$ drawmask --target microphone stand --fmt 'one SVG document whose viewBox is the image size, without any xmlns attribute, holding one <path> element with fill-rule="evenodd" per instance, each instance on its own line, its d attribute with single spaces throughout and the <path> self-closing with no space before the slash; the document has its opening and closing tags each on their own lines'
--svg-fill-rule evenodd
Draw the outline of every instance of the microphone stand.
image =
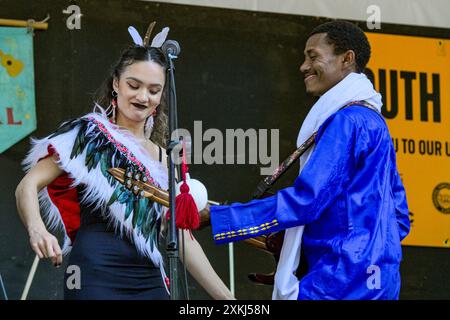
<svg viewBox="0 0 450 320">
<path fill-rule="evenodd" d="M 167 148 L 169 177 L 169 205 L 170 215 L 167 248 L 167 252 L 169 267 L 170 291 L 170 296 L 171 300 L 181 300 L 178 277 L 178 262 L 179 258 L 178 251 L 178 239 L 176 225 L 175 200 L 176 195 L 175 172 L 175 165 L 172 158 L 172 152 L 175 146 L 179 143 L 178 139 L 172 141 L 172 134 L 177 128 L 177 104 L 173 60 L 177 58 L 177 56 L 172 54 L 171 50 L 169 50 L 167 56 L 169 65 L 167 71 L 168 86 L 169 134 L 170 134 L 168 146 Z"/>
</svg>

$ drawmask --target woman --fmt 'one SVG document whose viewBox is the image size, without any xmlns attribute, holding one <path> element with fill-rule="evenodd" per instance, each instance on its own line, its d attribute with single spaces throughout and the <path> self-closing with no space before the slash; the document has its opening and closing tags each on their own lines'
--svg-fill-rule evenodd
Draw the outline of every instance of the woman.
<svg viewBox="0 0 450 320">
<path fill-rule="evenodd" d="M 159 48 L 163 41 L 159 36 L 159 45 L 135 44 L 124 51 L 106 84 L 104 92 L 97 102 L 111 106 L 105 110 L 97 105 L 94 112 L 63 124 L 56 132 L 41 140 L 33 140 L 33 147 L 24 162 L 27 173 L 18 186 L 16 192 L 18 212 L 29 234 L 31 247 L 40 258 L 49 258 L 56 267 L 61 266 L 63 254 L 73 244 L 68 266 L 77 265 L 81 273 L 81 288 L 72 288 L 65 286 L 64 293 L 65 299 L 167 299 L 169 295 L 168 281 L 163 266 L 163 260 L 158 248 L 159 235 L 165 224 L 163 207 L 122 185 L 109 174 L 108 168 L 120 167 L 138 174 L 140 180 L 147 181 L 163 189 L 168 189 L 167 165 L 164 151 L 161 147 L 167 132 L 167 117 L 159 106 L 163 93 L 167 63 L 164 55 Z M 232 295 L 214 271 L 197 241 L 189 236 L 185 236 L 185 262 L 189 271 L 214 299 L 233 299 Z M 64 246 L 61 250 L 56 238 L 48 231 L 40 215 L 39 201 L 50 228 L 61 227 L 65 234 Z"/>
</svg>

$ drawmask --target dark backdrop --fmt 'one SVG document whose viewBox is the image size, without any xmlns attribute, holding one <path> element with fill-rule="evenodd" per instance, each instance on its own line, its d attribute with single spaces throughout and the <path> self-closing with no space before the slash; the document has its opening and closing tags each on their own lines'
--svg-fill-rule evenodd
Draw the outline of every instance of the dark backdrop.
<svg viewBox="0 0 450 320">
<path fill-rule="evenodd" d="M 306 96 L 302 77 L 298 70 L 303 57 L 303 48 L 309 30 L 325 20 L 319 18 L 145 2 L 110 0 L 100 1 L 0 0 L 0 17 L 12 19 L 41 19 L 50 13 L 49 30 L 35 32 L 34 43 L 37 129 L 32 135 L 41 137 L 51 132 L 64 120 L 92 110 L 92 95 L 102 82 L 121 50 L 132 41 L 127 32 L 128 25 L 133 25 L 143 34 L 150 21 L 157 20 L 157 32 L 164 26 L 170 26 L 169 38 L 175 39 L 180 43 L 182 51 L 176 63 L 176 76 L 178 96 L 179 126 L 193 131 L 193 121 L 203 120 L 203 131 L 209 128 L 217 128 L 221 130 L 239 128 L 275 128 L 280 130 L 280 159 L 288 155 L 294 148 L 299 127 L 313 101 Z M 23 175 L 19 165 L 30 145 L 27 138 L 0 155 L 1 180 L 0 187 L 0 270 L 10 299 L 19 299 L 34 256 L 28 244 L 28 237 L 18 218 L 15 207 L 14 190 Z M 450 268 L 450 249 L 404 247 L 404 260 L 402 266 L 402 299 L 450 298 L 450 282 L 447 273 Z M 211 199 L 220 200 L 247 201 L 261 178 L 258 165 L 191 165 L 191 173 L 202 180 L 208 188 Z M 272 257 L 243 243 L 236 243 L 235 247 L 236 293 L 238 299 L 271 299 L 271 288 L 253 285 L 246 279 L 249 272 L 271 272 L 275 266 Z M 56 270 L 49 262 L 41 261 L 29 295 L 29 299 L 62 299 L 63 268 Z M 228 254 L 226 246 L 216 246 L 212 241 L 211 228 L 194 233 L 220 276 L 228 283 Z M 382 32 L 448 38 L 449 30 L 388 25 L 383 24 Z M 61 12 L 71 4 L 79 5 L 82 13 L 81 30 L 69 30 L 66 26 L 67 15 Z M 190 282 L 191 299 L 209 299 L 208 295 L 194 282 Z M 295 167 L 277 184 L 277 188 L 289 185 L 295 178 L 299 167 Z"/>
</svg>

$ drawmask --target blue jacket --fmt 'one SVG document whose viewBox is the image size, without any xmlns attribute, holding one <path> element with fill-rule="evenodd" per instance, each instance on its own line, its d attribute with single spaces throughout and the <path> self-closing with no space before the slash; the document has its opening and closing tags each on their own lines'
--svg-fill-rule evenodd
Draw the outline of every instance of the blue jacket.
<svg viewBox="0 0 450 320">
<path fill-rule="evenodd" d="M 410 224 L 405 191 L 397 170 L 395 152 L 387 126 L 381 115 L 363 106 L 354 105 L 341 110 L 328 118 L 319 129 L 316 138 L 316 146 L 308 162 L 292 186 L 281 190 L 274 196 L 245 203 L 235 203 L 229 206 L 211 207 L 211 218 L 213 235 L 216 243 L 226 243 L 305 224 L 302 244 L 309 268 L 308 272 L 299 283 L 299 299 L 398 299 L 400 287 L 400 277 L 399 268 L 402 256 L 400 242 L 409 232 Z"/>
</svg>

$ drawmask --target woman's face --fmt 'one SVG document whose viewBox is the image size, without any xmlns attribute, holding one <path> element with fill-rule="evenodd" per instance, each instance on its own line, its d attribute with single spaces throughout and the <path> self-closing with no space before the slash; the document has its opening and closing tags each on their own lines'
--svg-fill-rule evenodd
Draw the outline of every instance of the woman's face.
<svg viewBox="0 0 450 320">
<path fill-rule="evenodd" d="M 119 79 L 114 79 L 113 83 L 113 87 L 117 94 L 117 107 L 120 115 L 132 121 L 139 122 L 143 122 L 150 116 L 160 103 L 165 81 L 165 72 L 163 67 L 152 61 L 141 61 L 129 65 L 121 75 Z"/>
</svg>

